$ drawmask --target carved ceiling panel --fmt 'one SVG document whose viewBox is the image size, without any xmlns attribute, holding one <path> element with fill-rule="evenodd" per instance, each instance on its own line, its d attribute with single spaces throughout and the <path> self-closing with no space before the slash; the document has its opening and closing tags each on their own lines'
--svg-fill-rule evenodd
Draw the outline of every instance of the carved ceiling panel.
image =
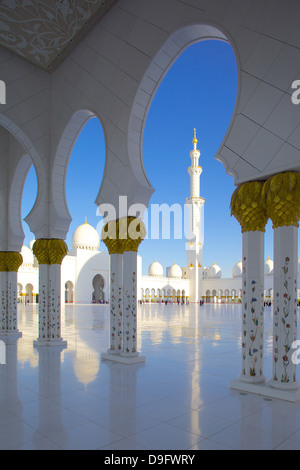
<svg viewBox="0 0 300 470">
<path fill-rule="evenodd" d="M 89 30 L 107 11 L 117 0 L 0 0 L 0 45 L 49 72 L 53 71 L 68 53 Z"/>
</svg>

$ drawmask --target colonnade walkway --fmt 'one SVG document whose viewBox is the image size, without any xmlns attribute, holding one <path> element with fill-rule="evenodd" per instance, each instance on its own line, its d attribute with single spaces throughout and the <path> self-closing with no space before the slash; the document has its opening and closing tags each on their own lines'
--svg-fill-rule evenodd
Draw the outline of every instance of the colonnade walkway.
<svg viewBox="0 0 300 470">
<path fill-rule="evenodd" d="M 294 403 L 230 389 L 230 381 L 240 374 L 242 339 L 241 318 L 242 306 L 231 304 L 181 305 L 147 304 L 138 306 L 138 348 L 147 360 L 143 363 L 129 365 L 101 359 L 101 354 L 109 347 L 109 307 L 105 305 L 67 305 L 62 308 L 62 333 L 68 347 L 39 347 L 34 345 L 38 330 L 38 305 L 18 305 L 18 325 L 23 337 L 5 345 L 5 364 L 0 364 L 0 449 L 89 449 L 122 450 L 281 449 L 300 449 L 300 402 Z M 273 328 L 272 307 L 265 308 L 264 336 L 264 373 L 267 379 L 272 376 L 272 334 Z"/>
</svg>

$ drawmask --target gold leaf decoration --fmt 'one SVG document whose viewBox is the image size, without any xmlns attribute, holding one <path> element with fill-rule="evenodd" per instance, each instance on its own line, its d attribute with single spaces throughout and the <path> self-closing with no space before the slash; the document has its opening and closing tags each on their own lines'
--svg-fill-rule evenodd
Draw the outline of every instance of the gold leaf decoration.
<svg viewBox="0 0 300 470">
<path fill-rule="evenodd" d="M 264 182 L 258 181 L 251 181 L 243 184 L 234 191 L 231 200 L 231 215 L 234 215 L 240 224 L 242 229 L 242 233 L 250 231 L 260 231 L 264 232 L 268 217 L 262 197 L 262 193 Z"/>
<path fill-rule="evenodd" d="M 22 264 L 23 262 L 23 258 L 20 252 L 0 252 L 0 271 L 3 272 L 17 272 L 19 268 Z"/>
<path fill-rule="evenodd" d="M 119 219 L 115 221 L 109 222 L 103 227 L 101 238 L 107 247 L 110 254 L 122 254 L 125 252 L 137 252 L 140 244 L 146 235 L 146 231 L 144 223 L 140 219 L 133 217 L 124 217 L 126 218 Z"/>
<path fill-rule="evenodd" d="M 300 174 L 296 172 L 286 172 L 277 174 L 268 179 L 265 184 L 263 190 L 263 197 L 267 212 L 273 223 L 273 228 L 285 226 L 299 226 L 300 210 Z"/>
<path fill-rule="evenodd" d="M 58 239 L 40 239 L 36 240 L 33 246 L 33 252 L 37 259 L 40 264 L 52 265 L 57 264 L 61 264 L 68 251 L 68 248 L 64 240 Z"/>
</svg>

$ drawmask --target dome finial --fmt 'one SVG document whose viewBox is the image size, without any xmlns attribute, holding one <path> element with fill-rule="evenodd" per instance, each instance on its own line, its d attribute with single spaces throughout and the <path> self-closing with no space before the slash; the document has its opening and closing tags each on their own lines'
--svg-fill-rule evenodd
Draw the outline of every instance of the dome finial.
<svg viewBox="0 0 300 470">
<path fill-rule="evenodd" d="M 85 217 L 85 224 L 87 224 L 87 217 Z"/>
</svg>

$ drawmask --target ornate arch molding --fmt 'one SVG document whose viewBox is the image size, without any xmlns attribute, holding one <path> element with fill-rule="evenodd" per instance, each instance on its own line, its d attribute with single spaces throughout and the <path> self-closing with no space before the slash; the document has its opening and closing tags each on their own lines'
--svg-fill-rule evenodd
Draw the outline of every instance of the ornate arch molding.
<svg viewBox="0 0 300 470">
<path fill-rule="evenodd" d="M 68 207 L 66 195 L 66 182 L 68 166 L 70 158 L 73 148 L 80 133 L 90 119 L 96 117 L 104 128 L 100 118 L 96 113 L 86 109 L 84 110 L 79 110 L 74 113 L 65 127 L 60 138 L 55 155 L 52 173 L 52 181 L 51 188 L 54 212 L 52 213 L 51 230 L 50 236 L 54 238 L 60 238 L 65 239 L 69 229 L 70 224 L 72 220 Z"/>
<path fill-rule="evenodd" d="M 36 170 L 40 169 L 41 165 L 41 161 L 40 156 L 33 143 L 21 128 L 3 114 L 0 112 L 0 126 L 2 126 L 10 132 L 17 140 L 21 144 L 24 149 L 24 152 L 28 154 L 32 160 L 35 166 Z"/>
<path fill-rule="evenodd" d="M 24 154 L 20 159 L 15 169 L 11 182 L 9 191 L 8 208 L 8 251 L 21 251 L 24 239 L 24 233 L 22 225 L 22 221 L 20 216 L 21 212 L 21 206 L 24 187 L 27 176 L 30 169 L 33 164 L 31 158 L 28 154 Z"/>
<path fill-rule="evenodd" d="M 129 160 L 134 174 L 137 179 L 145 188 L 148 199 L 147 204 L 154 190 L 147 177 L 143 162 L 143 137 L 145 125 L 150 107 L 156 93 L 162 81 L 169 70 L 180 55 L 191 45 L 203 40 L 215 39 L 230 43 L 234 51 L 237 63 L 238 72 L 240 75 L 239 59 L 236 47 L 231 37 L 220 27 L 216 25 L 204 23 L 205 24 L 193 24 L 179 29 L 170 36 L 157 53 L 153 59 L 139 85 L 133 104 L 129 121 L 128 136 L 128 150 Z M 221 148 L 232 126 L 238 104 L 240 86 L 238 86 L 237 98 L 232 118 L 226 135 L 222 143 Z M 240 85 L 240 76 L 238 82 Z M 226 168 L 225 160 L 224 164 Z"/>
<path fill-rule="evenodd" d="M 44 219 L 46 213 L 44 209 L 43 199 L 45 199 L 43 192 L 47 190 L 47 186 L 45 183 L 46 178 L 44 166 L 39 153 L 34 144 L 22 129 L 4 114 L 0 113 L 0 125 L 8 131 L 18 142 L 24 150 L 24 157 L 26 154 L 26 164 L 24 159 L 23 161 L 21 171 L 23 171 L 24 183 L 30 166 L 27 171 L 27 167 L 29 164 L 29 158 L 34 165 L 36 171 L 38 183 L 38 194 L 33 208 L 25 219 L 32 231 L 38 239 L 39 234 L 38 231 L 40 227 L 45 225 L 46 223 Z M 21 231 L 17 229 L 19 241 L 16 241 L 17 245 L 20 243 L 20 239 L 24 237 L 23 228 Z M 21 202 L 23 187 L 23 183 L 22 190 L 19 194 L 20 200 Z M 18 227 L 20 228 L 19 224 L 22 223 L 19 221 Z"/>
</svg>

